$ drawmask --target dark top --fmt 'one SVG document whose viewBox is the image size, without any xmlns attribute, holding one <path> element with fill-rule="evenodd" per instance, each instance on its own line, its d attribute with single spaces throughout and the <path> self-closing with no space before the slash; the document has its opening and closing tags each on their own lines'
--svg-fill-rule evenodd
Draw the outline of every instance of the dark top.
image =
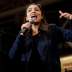
<svg viewBox="0 0 72 72">
<path fill-rule="evenodd" d="M 61 44 L 61 48 L 64 41 L 64 38 L 63 37 L 67 38 L 65 36 L 66 33 L 64 31 L 64 37 L 63 35 L 63 31 L 62 33 L 61 29 L 54 25 L 51 25 L 49 28 L 48 32 L 46 32 L 42 30 L 40 30 L 39 34 L 36 34 L 38 35 L 32 37 L 32 36 L 30 32 L 28 34 L 21 36 L 19 32 L 18 37 L 17 35 L 16 39 L 11 49 L 10 50 L 8 55 L 11 61 L 11 64 L 23 65 L 26 66 L 22 69 L 25 70 L 26 72 L 35 71 L 33 72 L 38 71 L 42 72 L 40 71 L 47 72 L 60 72 L 60 68 L 59 53 L 60 47 L 59 47 Z"/>
</svg>

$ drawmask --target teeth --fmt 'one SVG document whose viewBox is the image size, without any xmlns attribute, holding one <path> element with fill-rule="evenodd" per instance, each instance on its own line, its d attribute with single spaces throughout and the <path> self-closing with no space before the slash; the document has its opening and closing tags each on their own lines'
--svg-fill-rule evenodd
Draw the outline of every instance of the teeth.
<svg viewBox="0 0 72 72">
<path fill-rule="evenodd" d="M 36 17 L 38 16 L 31 16 L 31 18 Z"/>
</svg>

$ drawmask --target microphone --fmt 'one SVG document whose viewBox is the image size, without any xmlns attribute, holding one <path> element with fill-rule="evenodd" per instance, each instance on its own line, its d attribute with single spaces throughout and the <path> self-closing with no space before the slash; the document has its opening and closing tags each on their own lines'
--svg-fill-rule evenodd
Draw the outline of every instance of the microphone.
<svg viewBox="0 0 72 72">
<path fill-rule="evenodd" d="M 25 34 L 28 30 L 28 29 L 24 27 L 22 30 L 21 28 L 20 35 L 24 35 L 24 32 Z"/>
<path fill-rule="evenodd" d="M 28 21 L 31 25 L 35 23 L 36 17 L 37 16 L 33 16 L 30 18 L 29 19 Z M 24 35 L 24 33 L 25 33 L 29 30 L 25 27 L 23 27 L 20 32 L 20 35 Z"/>
</svg>

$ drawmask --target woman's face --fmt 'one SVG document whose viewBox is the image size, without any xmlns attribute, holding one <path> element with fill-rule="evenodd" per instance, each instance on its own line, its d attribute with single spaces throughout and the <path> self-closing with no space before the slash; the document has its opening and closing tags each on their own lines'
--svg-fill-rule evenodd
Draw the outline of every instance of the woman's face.
<svg viewBox="0 0 72 72">
<path fill-rule="evenodd" d="M 26 15 L 26 20 L 28 21 L 33 17 L 34 18 L 34 22 L 41 22 L 42 17 L 42 13 L 40 9 L 37 5 L 30 5 L 27 9 L 26 13 L 27 17 Z"/>
</svg>

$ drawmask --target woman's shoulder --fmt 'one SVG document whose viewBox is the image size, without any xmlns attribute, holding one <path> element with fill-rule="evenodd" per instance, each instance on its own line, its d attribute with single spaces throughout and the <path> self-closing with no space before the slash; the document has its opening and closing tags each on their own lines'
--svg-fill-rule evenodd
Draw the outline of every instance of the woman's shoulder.
<svg viewBox="0 0 72 72">
<path fill-rule="evenodd" d="M 49 24 L 48 26 L 48 30 L 54 32 L 62 32 L 63 28 L 62 30 L 62 27 L 60 27 L 55 24 Z"/>
<path fill-rule="evenodd" d="M 55 24 L 48 24 L 48 30 L 44 31 L 46 30 L 41 30 L 42 33 L 49 34 L 53 35 L 54 33 L 54 35 L 58 33 L 58 34 L 63 32 L 62 29 L 63 31 L 62 27 L 60 27 Z"/>
</svg>

